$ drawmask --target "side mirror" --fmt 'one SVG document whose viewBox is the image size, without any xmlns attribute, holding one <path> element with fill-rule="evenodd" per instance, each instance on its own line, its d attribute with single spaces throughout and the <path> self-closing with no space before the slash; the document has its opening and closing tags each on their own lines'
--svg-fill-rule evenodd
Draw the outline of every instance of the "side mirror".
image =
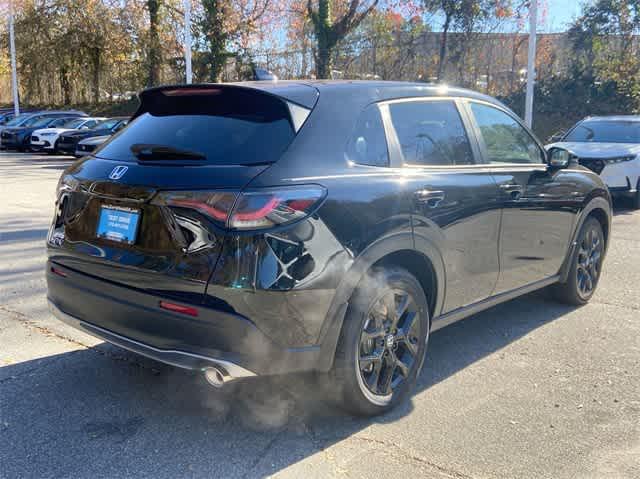
<svg viewBox="0 0 640 479">
<path fill-rule="evenodd" d="M 572 154 L 568 150 L 561 148 L 557 147 L 553 147 L 548 150 L 548 163 L 550 167 L 557 168 L 565 168 L 569 166 L 572 156 Z"/>
</svg>

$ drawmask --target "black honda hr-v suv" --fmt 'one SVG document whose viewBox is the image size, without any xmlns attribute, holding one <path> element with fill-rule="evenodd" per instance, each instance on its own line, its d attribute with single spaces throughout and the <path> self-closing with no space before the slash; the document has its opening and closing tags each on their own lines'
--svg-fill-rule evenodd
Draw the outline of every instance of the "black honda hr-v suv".
<svg viewBox="0 0 640 479">
<path fill-rule="evenodd" d="M 213 386 L 249 376 L 313 371 L 333 398 L 353 413 L 371 415 L 387 411 L 409 394 L 423 365 L 430 332 L 496 304 L 549 285 L 559 300 L 578 305 L 589 301 L 597 285 L 608 243 L 611 218 L 611 197 L 599 177 L 572 160 L 570 153 L 559 148 L 548 152 L 511 111 L 492 98 L 466 90 L 410 83 L 301 81 L 169 86 L 142 91 L 139 108 L 129 125 L 91 155 L 69 166 L 59 181 L 55 215 L 48 236 L 48 301 L 56 317 L 104 340 L 171 365 L 203 372 Z"/>
</svg>

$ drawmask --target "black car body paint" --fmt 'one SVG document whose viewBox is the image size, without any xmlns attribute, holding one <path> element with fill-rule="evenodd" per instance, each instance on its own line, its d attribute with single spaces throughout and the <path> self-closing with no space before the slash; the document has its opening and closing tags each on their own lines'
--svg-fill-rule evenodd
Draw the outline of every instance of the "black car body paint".
<svg viewBox="0 0 640 479">
<path fill-rule="evenodd" d="M 200 85 L 155 89 L 142 94 L 142 104 L 127 132 L 135 133 L 136 118 L 162 107 L 164 91 L 177 91 L 171 95 L 206 95 L 213 88 L 222 95 L 233 89 L 267 103 L 276 101 L 308 112 L 294 136 L 273 161 L 242 164 L 241 158 L 217 164 L 110 157 L 117 140 L 71 166 L 64 174 L 58 199 L 58 211 L 49 233 L 47 274 L 49 302 L 59 314 L 90 333 L 109 339 L 109 334 L 152 348 L 146 351 L 187 353 L 167 361 L 186 367 L 203 368 L 192 356 L 223 360 L 258 374 L 329 369 L 350 296 L 367 271 L 382 260 L 408 267 L 428 287 L 433 329 L 518 294 L 558 281 L 564 273 L 577 231 L 588 213 L 597 212 L 607 231 L 611 214 L 609 194 L 597 175 L 577 165 L 558 170 L 543 164 L 490 164 L 486 150 L 468 102 L 488 104 L 508 115 L 513 115 L 494 99 L 469 91 L 414 84 L 375 82 L 270 82 L 233 85 Z M 163 206 L 153 199 L 166 190 L 254 192 L 311 185 L 322 187 L 327 193 L 310 215 L 294 223 L 265 230 L 237 231 L 218 227 L 197 211 Z M 451 102 L 464 127 L 472 157 L 471 164 L 404 165 L 401 144 L 393 127 L 390 103 L 434 100 Z M 388 150 L 388 166 L 372 166 L 354 161 L 349 148 L 360 115 L 371 104 L 379 108 Z M 126 245 L 95 237 L 100 209 L 107 204 L 138 210 L 141 221 L 135 245 Z M 161 308 L 158 303 L 165 300 L 196 307 L 200 313 L 195 318 Z M 126 174 L 116 180 L 108 178 L 117 166 L 127 166 Z M 191 232 L 176 234 L 186 224 Z M 432 148 L 431 141 L 417 149 Z M 361 141 L 355 150 L 364 151 Z"/>
</svg>

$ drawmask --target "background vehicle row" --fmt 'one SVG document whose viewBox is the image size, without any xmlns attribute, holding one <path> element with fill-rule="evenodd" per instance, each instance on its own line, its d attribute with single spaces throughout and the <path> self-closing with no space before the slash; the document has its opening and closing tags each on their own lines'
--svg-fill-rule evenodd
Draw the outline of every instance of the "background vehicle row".
<svg viewBox="0 0 640 479">
<path fill-rule="evenodd" d="M 102 117 L 89 117 L 84 112 L 72 111 L 37 111 L 24 113 L 10 120 L 0 127 L 0 148 L 22 151 L 38 151 L 71 155 L 79 157 L 91 152 L 100 144 L 125 126 L 128 121 L 127 117 L 106 118 Z M 102 136 L 101 140 L 91 140 L 77 148 L 79 143 L 86 139 L 91 139 Z"/>
</svg>

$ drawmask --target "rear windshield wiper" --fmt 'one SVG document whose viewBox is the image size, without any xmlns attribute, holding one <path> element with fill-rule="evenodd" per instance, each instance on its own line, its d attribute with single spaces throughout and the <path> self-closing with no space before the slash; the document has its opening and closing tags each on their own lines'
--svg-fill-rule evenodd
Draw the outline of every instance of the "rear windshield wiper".
<svg viewBox="0 0 640 479">
<path fill-rule="evenodd" d="M 206 156 L 202 153 L 195 151 L 186 150 L 158 144 L 134 144 L 129 148 L 135 156 L 141 161 L 168 160 L 193 160 L 202 161 L 206 160 Z"/>
</svg>

